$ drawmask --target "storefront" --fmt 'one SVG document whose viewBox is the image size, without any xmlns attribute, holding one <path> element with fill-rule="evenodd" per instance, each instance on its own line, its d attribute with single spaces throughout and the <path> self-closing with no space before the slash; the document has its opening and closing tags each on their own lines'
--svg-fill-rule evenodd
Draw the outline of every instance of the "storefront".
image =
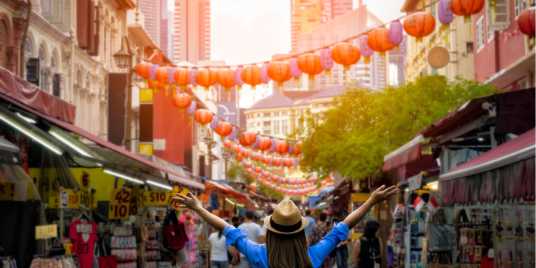
<svg viewBox="0 0 536 268">
<path fill-rule="evenodd" d="M 426 128 L 415 139 L 385 157 L 384 171 L 399 183 L 404 190 L 394 211 L 390 243 L 394 250 L 394 267 L 534 267 L 534 258 L 526 258 L 534 255 L 534 136 L 534 113 L 526 113 L 534 110 L 534 89 L 525 89 L 474 99 L 466 103 L 444 118 Z"/>
<path fill-rule="evenodd" d="M 6 220 L 0 221 L 0 257 L 2 261 L 17 263 L 17 267 L 29 267 L 31 263 L 55 267 L 92 267 L 97 260 L 101 267 L 145 267 L 170 266 L 171 262 L 164 255 L 162 228 L 164 217 L 178 209 L 171 201 L 171 190 L 177 192 L 186 189 L 196 192 L 204 190 L 204 185 L 188 178 L 176 170 L 142 157 L 101 139 L 73 125 L 74 117 L 74 107 L 17 78 L 4 69 L 0 69 L 0 138 L 0 169 L 0 212 Z M 180 211 L 179 219 L 188 227 L 196 225 Z"/>
</svg>

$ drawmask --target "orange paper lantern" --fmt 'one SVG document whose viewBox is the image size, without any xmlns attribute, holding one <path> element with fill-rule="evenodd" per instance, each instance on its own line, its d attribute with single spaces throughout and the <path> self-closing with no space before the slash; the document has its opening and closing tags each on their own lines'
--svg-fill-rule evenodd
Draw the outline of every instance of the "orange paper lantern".
<svg viewBox="0 0 536 268">
<path fill-rule="evenodd" d="M 459 16 L 463 16 L 467 18 L 474 14 L 478 13 L 483 9 L 485 2 L 485 0 L 452 0 L 451 3 L 451 9 L 454 14 Z"/>
<path fill-rule="evenodd" d="M 389 35 L 389 30 L 383 27 L 379 27 L 381 28 L 376 28 L 372 30 L 368 33 L 368 46 L 373 50 L 382 53 L 384 53 L 389 50 L 395 47 L 395 45 L 390 42 Z"/>
<path fill-rule="evenodd" d="M 292 76 L 289 63 L 288 62 L 280 61 L 275 61 L 269 63 L 267 68 L 268 76 L 279 85 L 281 85 L 292 78 Z"/>
<path fill-rule="evenodd" d="M 355 46 L 347 42 L 342 42 L 335 45 L 332 50 L 332 59 L 337 63 L 344 66 L 345 69 L 347 69 L 352 65 L 359 61 L 361 55 L 359 49 Z"/>
<path fill-rule="evenodd" d="M 289 150 L 289 146 L 287 142 L 285 141 L 276 141 L 275 148 L 278 153 L 282 154 L 286 154 L 288 151 Z"/>
<path fill-rule="evenodd" d="M 175 83 L 176 83 L 181 86 L 184 86 L 188 85 L 189 81 L 189 69 L 187 68 L 176 68 L 173 74 L 174 79 Z"/>
<path fill-rule="evenodd" d="M 173 104 L 179 108 L 184 109 L 190 106 L 192 102 L 192 96 L 187 93 L 183 92 L 182 92 L 173 96 Z"/>
<path fill-rule="evenodd" d="M 261 74 L 261 69 L 256 65 L 248 65 L 242 69 L 241 76 L 242 81 L 247 84 L 253 87 L 262 83 Z"/>
<path fill-rule="evenodd" d="M 256 134 L 255 132 L 247 131 L 248 132 L 243 132 L 239 137 L 239 141 L 241 145 L 245 146 L 249 146 L 255 143 L 256 139 Z"/>
<path fill-rule="evenodd" d="M 219 121 L 214 129 L 215 132 L 222 137 L 225 137 L 231 134 L 232 133 L 233 127 L 229 122 L 223 121 Z"/>
<path fill-rule="evenodd" d="M 145 79 L 148 79 L 150 75 L 151 64 L 144 62 L 140 63 L 138 63 L 135 67 L 135 71 L 137 75 Z"/>
<path fill-rule="evenodd" d="M 201 68 L 197 70 L 196 77 L 196 83 L 206 89 L 213 85 L 217 82 L 217 74 L 215 71 L 208 68 Z"/>
<path fill-rule="evenodd" d="M 535 13 L 536 7 L 532 7 L 527 9 L 523 10 L 516 20 L 517 20 L 518 25 L 521 32 L 531 38 L 535 36 Z"/>
<path fill-rule="evenodd" d="M 296 155 L 300 155 L 302 150 L 302 142 L 299 142 L 295 144 L 293 150 L 293 154 Z"/>
<path fill-rule="evenodd" d="M 213 118 L 213 113 L 206 109 L 199 109 L 195 111 L 194 118 L 199 124 L 205 125 L 211 122 Z"/>
<path fill-rule="evenodd" d="M 264 151 L 265 151 L 271 148 L 272 144 L 272 140 L 270 138 L 266 137 L 260 137 L 258 145 L 259 150 Z"/>
<path fill-rule="evenodd" d="M 320 58 L 320 56 L 316 54 L 312 53 L 306 53 L 299 56 L 298 55 L 297 61 L 299 69 L 303 72 L 309 75 L 309 78 L 313 80 L 314 76 L 320 74 L 323 70 Z"/>
<path fill-rule="evenodd" d="M 171 67 L 159 67 L 156 69 L 156 73 L 155 76 L 156 80 L 160 82 L 160 84 L 164 85 L 168 83 L 168 79 L 169 71 L 168 69 Z"/>
<path fill-rule="evenodd" d="M 426 12 L 417 12 L 410 15 L 405 19 L 403 23 L 403 27 L 406 33 L 418 39 L 420 39 L 432 33 L 435 29 L 435 19 L 430 13 Z"/>
<path fill-rule="evenodd" d="M 228 89 L 229 89 L 235 86 L 235 71 L 234 71 L 229 68 L 223 68 L 218 70 L 217 74 L 218 78 L 218 82 L 223 88 Z"/>
</svg>

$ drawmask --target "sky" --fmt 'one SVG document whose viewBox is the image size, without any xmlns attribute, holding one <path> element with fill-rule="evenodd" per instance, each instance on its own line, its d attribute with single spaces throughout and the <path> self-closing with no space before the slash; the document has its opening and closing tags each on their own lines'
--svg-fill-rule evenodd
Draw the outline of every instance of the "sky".
<svg viewBox="0 0 536 268">
<path fill-rule="evenodd" d="M 223 60 L 228 64 L 244 64 L 269 60 L 273 54 L 290 52 L 290 0 L 211 0 L 212 22 L 212 60 Z M 365 3 L 373 13 L 383 20 L 388 21 L 401 16 L 399 10 L 404 0 L 365 0 Z M 247 88 L 241 91 L 241 106 L 246 107 L 251 105 L 256 101 L 271 93 L 269 88 L 258 87 L 255 91 Z M 354 0 L 354 8 L 357 4 L 357 0 Z"/>
</svg>

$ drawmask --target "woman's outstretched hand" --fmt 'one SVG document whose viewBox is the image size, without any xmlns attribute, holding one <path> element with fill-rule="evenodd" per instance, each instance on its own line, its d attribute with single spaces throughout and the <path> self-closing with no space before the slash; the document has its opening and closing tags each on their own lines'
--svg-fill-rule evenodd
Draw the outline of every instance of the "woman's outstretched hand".
<svg viewBox="0 0 536 268">
<path fill-rule="evenodd" d="M 386 186 L 382 185 L 374 191 L 372 193 L 370 197 L 371 201 L 375 204 L 379 203 L 387 199 L 398 192 L 399 191 L 398 186 L 394 185 L 386 188 Z"/>
<path fill-rule="evenodd" d="M 191 193 L 188 193 L 186 196 L 177 194 L 172 198 L 178 201 L 180 203 L 193 210 L 196 210 L 202 207 L 202 205 L 200 201 Z"/>
</svg>

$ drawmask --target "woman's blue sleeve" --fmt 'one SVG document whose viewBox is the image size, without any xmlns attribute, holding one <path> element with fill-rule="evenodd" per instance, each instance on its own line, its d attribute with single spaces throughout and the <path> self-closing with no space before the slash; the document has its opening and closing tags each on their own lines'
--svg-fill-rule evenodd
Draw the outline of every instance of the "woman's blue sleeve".
<svg viewBox="0 0 536 268">
<path fill-rule="evenodd" d="M 246 234 L 239 229 L 234 227 L 229 226 L 225 227 L 223 233 L 226 238 L 226 242 L 227 246 L 234 246 L 241 253 L 246 256 L 249 262 L 253 263 L 257 263 L 259 258 L 262 256 L 261 251 L 262 246 L 249 240 Z"/>
<path fill-rule="evenodd" d="M 336 247 L 340 242 L 348 239 L 349 229 L 348 225 L 343 222 L 339 223 L 327 234 L 317 243 L 309 248 L 309 254 L 313 267 L 318 267 L 324 260 Z"/>
</svg>

